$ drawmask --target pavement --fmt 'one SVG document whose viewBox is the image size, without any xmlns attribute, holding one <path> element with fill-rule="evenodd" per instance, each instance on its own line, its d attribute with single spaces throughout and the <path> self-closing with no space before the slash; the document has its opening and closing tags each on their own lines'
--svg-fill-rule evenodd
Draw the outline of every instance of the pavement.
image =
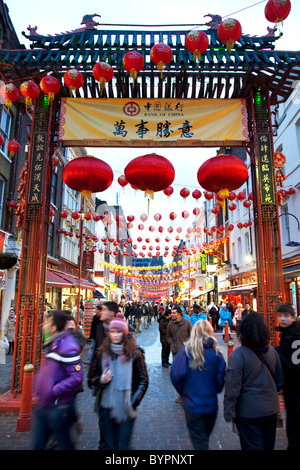
<svg viewBox="0 0 300 470">
<path fill-rule="evenodd" d="M 194 450 L 189 437 L 185 422 L 184 412 L 181 405 L 175 402 L 177 394 L 170 381 L 170 373 L 169 368 L 161 368 L 161 345 L 159 339 L 158 322 L 153 322 L 148 328 L 137 334 L 137 343 L 144 348 L 149 377 L 149 386 L 142 402 L 138 408 L 137 417 L 132 438 L 131 449 L 138 451 L 190 451 Z M 99 440 L 98 419 L 93 409 L 94 405 L 94 397 L 84 380 L 84 393 L 78 394 L 77 407 L 83 423 L 83 430 L 81 435 L 76 438 L 76 450 L 97 450 Z M 0 450 L 32 450 L 32 431 L 26 432 L 16 432 L 17 414 L 0 412 Z M 219 396 L 219 410 L 217 420 L 210 438 L 210 450 L 241 450 L 238 436 L 233 432 L 230 424 L 226 423 L 223 417 L 223 392 Z M 6 364 L 0 364 L 0 395 L 9 390 L 11 382 L 12 362 L 12 355 L 6 357 Z M 277 429 L 276 445 L 275 450 L 286 450 L 287 442 L 285 428 Z M 223 341 L 221 333 L 215 333 L 221 351 L 227 362 L 227 344 Z M 82 352 L 82 360 L 86 361 L 90 345 L 88 343 Z M 232 339 L 236 348 L 238 343 L 234 333 Z M 84 364 L 85 378 L 89 367 Z"/>
</svg>

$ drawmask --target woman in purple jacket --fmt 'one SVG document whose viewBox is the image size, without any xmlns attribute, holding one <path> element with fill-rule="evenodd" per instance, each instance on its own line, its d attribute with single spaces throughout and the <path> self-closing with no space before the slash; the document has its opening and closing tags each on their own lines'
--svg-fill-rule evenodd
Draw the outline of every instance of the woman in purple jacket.
<svg viewBox="0 0 300 470">
<path fill-rule="evenodd" d="M 44 450 L 50 437 L 54 437 L 58 443 L 57 448 L 63 450 L 74 450 L 74 444 L 72 440 L 70 431 L 74 421 L 74 404 L 76 395 L 84 377 L 80 354 L 81 350 L 80 346 L 70 331 L 65 329 L 69 316 L 69 312 L 63 311 L 51 311 L 47 320 L 45 327 L 48 338 L 44 344 L 45 356 L 35 382 L 35 394 L 38 399 L 38 404 L 35 412 L 33 439 L 33 450 Z"/>
</svg>

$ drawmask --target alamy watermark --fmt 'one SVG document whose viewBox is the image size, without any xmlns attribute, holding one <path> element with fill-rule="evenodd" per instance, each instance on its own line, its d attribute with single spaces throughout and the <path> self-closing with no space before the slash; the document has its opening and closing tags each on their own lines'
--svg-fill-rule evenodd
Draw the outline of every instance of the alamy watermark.
<svg viewBox="0 0 300 470">
<path fill-rule="evenodd" d="M 295 349 L 295 353 L 294 351 L 291 357 L 291 360 L 293 364 L 298 365 L 300 364 L 300 340 L 295 340 L 292 344 L 292 349 Z"/>
</svg>

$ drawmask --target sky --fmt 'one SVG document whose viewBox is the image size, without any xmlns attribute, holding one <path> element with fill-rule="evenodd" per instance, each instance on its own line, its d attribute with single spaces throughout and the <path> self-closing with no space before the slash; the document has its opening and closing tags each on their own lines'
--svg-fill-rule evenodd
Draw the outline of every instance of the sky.
<svg viewBox="0 0 300 470">
<path fill-rule="evenodd" d="M 209 13 L 234 18 L 240 21 L 244 34 L 261 36 L 267 34 L 267 27 L 272 26 L 263 15 L 266 1 L 252 0 L 211 0 L 208 8 L 206 0 L 191 0 L 185 4 L 180 0 L 143 2 L 135 0 L 119 0 L 103 2 L 92 0 L 85 2 L 77 0 L 70 1 L 53 0 L 47 4 L 33 0 L 11 0 L 6 2 L 15 29 L 20 41 L 28 47 L 28 42 L 21 33 L 29 26 L 37 26 L 39 34 L 52 35 L 81 27 L 82 17 L 86 14 L 99 14 L 102 18 L 95 18 L 99 23 L 125 25 L 199 25 L 208 21 L 204 16 Z M 138 148 L 106 149 L 88 149 L 88 152 L 110 164 L 114 172 L 114 181 L 110 188 L 97 196 L 111 204 L 116 204 L 117 199 L 122 206 L 126 215 L 133 213 L 139 222 L 139 215 L 147 212 L 147 200 L 141 192 L 134 191 L 129 185 L 123 190 L 116 180 L 123 172 L 130 160 L 143 154 L 155 152 L 169 159 L 175 168 L 174 193 L 169 200 L 163 193 L 156 193 L 153 202 L 151 199 L 149 218 L 145 225 L 146 229 L 138 234 L 144 238 L 148 236 L 153 239 L 160 234 L 155 231 L 154 236 L 148 230 L 149 224 L 169 226 L 171 222 L 167 215 L 174 210 L 178 215 L 173 227 L 180 226 L 191 227 L 195 218 L 192 214 L 185 222 L 181 215 L 182 210 L 188 210 L 191 215 L 192 209 L 198 205 L 191 195 L 185 202 L 179 194 L 180 188 L 187 187 L 192 192 L 195 188 L 199 188 L 197 177 L 198 168 L 206 159 L 216 155 L 216 149 L 207 149 L 203 148 L 189 149 L 180 148 L 146 149 Z M 300 13 L 300 0 L 292 0 L 292 11 L 281 28 L 282 38 L 275 43 L 278 50 L 299 50 L 298 34 Z M 153 219 L 153 215 L 158 212 L 165 217 L 157 224 Z M 190 31 L 191 27 L 181 28 Z M 199 204 L 205 199 L 202 197 Z"/>
</svg>

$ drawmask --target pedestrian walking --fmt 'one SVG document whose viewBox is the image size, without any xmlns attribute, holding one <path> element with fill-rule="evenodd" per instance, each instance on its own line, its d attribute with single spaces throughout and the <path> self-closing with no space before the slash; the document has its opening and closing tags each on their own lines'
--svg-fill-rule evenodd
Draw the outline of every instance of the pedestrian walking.
<svg viewBox="0 0 300 470">
<path fill-rule="evenodd" d="M 95 306 L 95 315 L 93 315 L 89 339 L 91 340 L 91 346 L 88 354 L 87 363 L 90 364 L 94 352 L 95 342 L 96 342 L 97 328 L 101 321 L 101 316 L 102 306 L 103 305 L 99 304 Z"/>
<path fill-rule="evenodd" d="M 207 320 L 207 316 L 205 312 L 201 309 L 200 305 L 196 304 L 194 304 L 193 307 L 193 313 L 189 319 L 191 322 L 193 326 L 194 326 L 196 322 L 202 319 L 203 320 Z"/>
<path fill-rule="evenodd" d="M 236 323 L 236 328 L 238 328 L 238 325 L 241 323 L 242 319 L 243 305 L 240 303 L 238 303 L 235 311 L 234 316 Z"/>
<path fill-rule="evenodd" d="M 9 343 L 9 348 L 7 354 L 13 354 L 14 350 L 15 330 L 16 322 L 16 318 L 14 309 L 10 309 L 8 317 L 5 323 L 4 331 L 4 335 L 5 335 Z"/>
<path fill-rule="evenodd" d="M 251 308 L 249 303 L 247 303 L 246 305 L 245 303 L 245 308 L 242 312 L 242 319 L 247 315 L 253 313 L 257 313 L 252 309 Z"/>
<path fill-rule="evenodd" d="M 142 310 L 139 303 L 136 303 L 136 304 L 134 308 L 134 320 L 136 332 L 139 333 L 142 331 Z"/>
<path fill-rule="evenodd" d="M 182 313 L 181 309 L 179 305 L 173 305 L 171 311 L 171 320 L 168 325 L 166 334 L 167 342 L 169 343 L 173 357 L 173 362 L 178 352 L 189 338 L 192 329 L 192 325 L 190 321 L 182 317 Z M 180 404 L 181 398 L 179 394 L 175 401 Z"/>
<path fill-rule="evenodd" d="M 83 381 L 83 372 L 80 355 L 80 346 L 72 334 L 66 327 L 70 312 L 53 310 L 49 312 L 45 327 L 49 332 L 47 343 L 44 345 L 45 355 L 36 378 L 34 390 L 38 403 L 35 409 L 33 435 L 33 450 L 44 450 L 50 437 L 54 437 L 58 450 L 74 450 L 75 446 L 71 436 L 71 428 L 74 423 L 75 407 L 74 408 L 76 394 Z"/>
<path fill-rule="evenodd" d="M 230 332 L 230 328 L 232 325 L 232 318 L 231 313 L 227 308 L 226 304 L 223 303 L 220 310 L 219 315 L 220 326 L 222 327 L 223 341 L 225 337 L 225 323 L 226 321 L 228 322 L 229 334 Z"/>
<path fill-rule="evenodd" d="M 87 384 L 95 389 L 97 398 L 96 403 L 103 421 L 103 432 L 106 445 L 104 450 L 128 450 L 130 446 L 130 441 L 136 416 L 136 409 L 145 394 L 148 387 L 148 375 L 144 356 L 144 352 L 141 348 L 137 347 L 135 334 L 129 333 L 127 322 L 120 318 L 116 318 L 110 323 L 108 336 L 104 341 L 97 354 L 97 361 L 93 376 L 90 376 Z"/>
<path fill-rule="evenodd" d="M 212 319 L 212 326 L 215 332 L 218 328 L 219 314 L 217 307 L 212 303 L 209 310 L 209 315 Z"/>
<path fill-rule="evenodd" d="M 108 335 L 109 328 L 111 321 L 115 319 L 118 313 L 118 307 L 117 302 L 109 301 L 102 304 L 102 307 L 100 317 L 100 321 L 97 327 L 96 334 L 94 349 L 92 357 L 90 363 L 89 370 L 87 375 L 88 379 L 94 376 L 95 370 L 97 363 L 97 352 Z M 102 416 L 99 415 L 98 423 L 100 436 L 99 443 L 99 450 L 106 448 L 106 443 L 104 439 L 103 422 Z"/>
<path fill-rule="evenodd" d="M 214 426 L 216 420 L 218 409 L 218 400 L 217 395 L 223 390 L 226 366 L 224 358 L 219 350 L 217 341 L 213 336 L 214 331 L 208 320 L 199 320 L 193 327 L 191 333 L 190 338 L 180 350 L 173 361 L 171 369 L 171 380 L 173 385 L 181 396 L 181 402 L 185 413 L 186 423 L 193 445 L 196 450 L 209 450 L 209 438 Z"/>
<path fill-rule="evenodd" d="M 162 367 L 167 367 L 171 364 L 169 362 L 170 350 L 170 345 L 167 341 L 166 332 L 167 334 L 167 327 L 169 323 L 171 320 L 171 311 L 167 309 L 164 315 L 160 317 L 158 321 L 159 327 L 160 336 L 161 348 L 161 359 Z"/>
<path fill-rule="evenodd" d="M 286 430 L 288 441 L 288 450 L 300 450 L 300 324 L 296 319 L 296 314 L 293 306 L 289 303 L 285 303 L 277 308 L 278 321 L 279 325 L 276 330 L 280 332 L 280 342 L 278 347 L 276 348 L 280 358 L 284 376 L 283 390 L 285 403 L 286 415 Z"/>
<path fill-rule="evenodd" d="M 238 430 L 242 450 L 274 450 L 275 443 L 278 405 L 278 394 L 283 384 L 283 374 L 278 353 L 268 344 L 270 335 L 262 315 L 254 313 L 245 317 L 240 324 L 237 333 L 241 346 L 236 348 L 229 357 L 225 381 L 224 408 L 224 417 L 227 422 L 232 422 Z"/>
</svg>

